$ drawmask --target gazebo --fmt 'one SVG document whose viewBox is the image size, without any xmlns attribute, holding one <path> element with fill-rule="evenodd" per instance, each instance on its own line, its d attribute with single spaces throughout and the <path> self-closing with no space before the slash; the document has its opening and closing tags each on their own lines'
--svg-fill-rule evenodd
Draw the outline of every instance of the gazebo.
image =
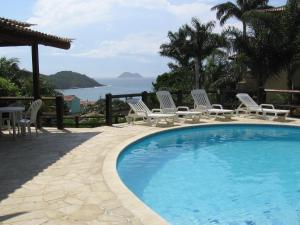
<svg viewBox="0 0 300 225">
<path fill-rule="evenodd" d="M 51 35 L 33 30 L 30 28 L 35 24 L 32 24 L 25 22 L 18 21 L 0 17 L 0 47 L 19 46 L 31 46 L 32 56 L 32 62 L 33 84 L 33 96 L 35 100 L 40 98 L 39 73 L 39 55 L 38 44 L 42 45 L 47 46 L 68 50 L 71 46 L 72 39 L 59 37 L 57 36 Z"/>
</svg>

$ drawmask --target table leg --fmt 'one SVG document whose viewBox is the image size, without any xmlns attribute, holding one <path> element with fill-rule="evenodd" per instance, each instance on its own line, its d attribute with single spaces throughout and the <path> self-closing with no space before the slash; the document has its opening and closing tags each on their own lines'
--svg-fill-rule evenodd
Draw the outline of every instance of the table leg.
<svg viewBox="0 0 300 225">
<path fill-rule="evenodd" d="M 12 120 L 13 132 L 13 136 L 14 138 L 16 134 L 15 125 L 16 127 L 15 120 L 16 115 L 15 114 L 17 113 L 13 112 L 12 113 Z"/>
</svg>

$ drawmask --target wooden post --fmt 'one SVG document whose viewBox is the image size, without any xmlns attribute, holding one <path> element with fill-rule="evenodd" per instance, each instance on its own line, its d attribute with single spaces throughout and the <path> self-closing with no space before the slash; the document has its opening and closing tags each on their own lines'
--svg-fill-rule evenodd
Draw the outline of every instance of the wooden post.
<svg viewBox="0 0 300 225">
<path fill-rule="evenodd" d="M 183 98 L 183 94 L 181 90 L 177 92 L 177 106 L 179 106 L 183 105 L 183 100 L 182 102 Z"/>
<path fill-rule="evenodd" d="M 74 120 L 75 118 L 75 127 L 78 128 L 79 128 L 79 116 L 75 116 Z"/>
<path fill-rule="evenodd" d="M 34 100 L 40 99 L 40 93 L 39 74 L 39 59 L 38 44 L 36 43 L 32 45 L 32 64 L 33 82 L 33 94 Z"/>
<path fill-rule="evenodd" d="M 142 100 L 148 107 L 148 92 L 144 91 L 143 93 L 142 91 Z"/>
<path fill-rule="evenodd" d="M 56 96 L 56 115 L 57 125 L 57 129 L 61 129 L 60 130 L 64 129 L 63 119 L 64 111 L 64 105 L 63 96 Z"/>
<path fill-rule="evenodd" d="M 264 87 L 259 87 L 258 90 L 257 98 L 258 104 L 261 104 L 266 103 L 266 94 L 264 90 Z"/>
<path fill-rule="evenodd" d="M 112 124 L 112 94 L 108 93 L 110 94 L 106 94 L 106 125 L 111 126 L 112 126 L 113 122 Z"/>
<path fill-rule="evenodd" d="M 119 123 L 119 119 L 118 121 L 119 117 L 118 119 L 119 115 L 120 114 L 116 114 L 115 117 L 115 124 L 118 124 Z"/>
</svg>

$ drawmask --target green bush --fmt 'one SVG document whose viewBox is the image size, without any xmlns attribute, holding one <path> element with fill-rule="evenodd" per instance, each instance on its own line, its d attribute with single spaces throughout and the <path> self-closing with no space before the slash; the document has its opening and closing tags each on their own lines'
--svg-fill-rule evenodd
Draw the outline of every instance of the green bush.
<svg viewBox="0 0 300 225">
<path fill-rule="evenodd" d="M 0 96 L 18 96 L 20 93 L 18 87 L 13 83 L 7 79 L 6 79 L 2 77 L 0 77 Z"/>
</svg>

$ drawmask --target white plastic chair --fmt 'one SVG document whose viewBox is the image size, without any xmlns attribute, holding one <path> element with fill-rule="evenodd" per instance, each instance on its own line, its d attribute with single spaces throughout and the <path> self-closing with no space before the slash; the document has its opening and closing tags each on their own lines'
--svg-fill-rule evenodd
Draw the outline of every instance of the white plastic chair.
<svg viewBox="0 0 300 225">
<path fill-rule="evenodd" d="M 31 134 L 31 125 L 35 125 L 36 135 L 38 132 L 36 120 L 37 118 L 37 114 L 42 105 L 42 100 L 38 99 L 39 100 L 34 101 L 30 106 L 26 113 L 24 118 L 19 120 L 19 125 L 21 128 L 21 133 L 24 134 L 25 134 L 26 130 L 26 128 L 28 129 L 28 133 Z"/>
<path fill-rule="evenodd" d="M 177 117 L 180 116 L 184 117 L 186 119 L 191 119 L 195 122 L 198 122 L 200 119 L 201 114 L 202 116 L 202 112 L 196 111 L 192 111 L 188 108 L 190 107 L 182 106 L 178 106 L 177 108 L 172 97 L 169 91 L 157 91 L 156 94 L 160 104 L 160 107 L 163 113 L 172 113 L 177 115 Z"/>
<path fill-rule="evenodd" d="M 259 105 L 246 93 L 240 93 L 235 96 L 241 101 L 241 102 L 240 106 L 236 109 L 237 116 L 240 112 L 244 112 L 248 115 L 264 116 L 263 117 L 263 118 L 267 118 L 268 114 L 275 118 L 283 117 L 285 120 L 286 118 L 290 112 L 289 110 L 285 110 L 275 109 L 274 105 L 270 104 L 263 104 Z"/>
<path fill-rule="evenodd" d="M 204 112 L 210 116 L 218 117 L 222 116 L 226 118 L 231 118 L 235 110 L 223 109 L 223 106 L 219 104 L 211 104 L 209 100 L 208 96 L 205 90 L 203 89 L 196 89 L 191 91 L 191 94 L 193 98 L 195 107 L 195 110 L 203 111 Z"/>
<path fill-rule="evenodd" d="M 154 123 L 155 127 L 159 122 L 163 120 L 168 124 L 174 125 L 175 115 L 176 114 L 167 114 L 161 113 L 161 109 L 152 109 L 152 111 L 148 108 L 142 100 L 137 98 L 135 99 L 129 99 L 126 101 L 130 107 L 131 108 L 126 118 L 128 123 L 132 122 L 134 123 L 137 118 L 141 118 L 145 121 L 147 121 L 149 125 L 153 125 Z"/>
</svg>

